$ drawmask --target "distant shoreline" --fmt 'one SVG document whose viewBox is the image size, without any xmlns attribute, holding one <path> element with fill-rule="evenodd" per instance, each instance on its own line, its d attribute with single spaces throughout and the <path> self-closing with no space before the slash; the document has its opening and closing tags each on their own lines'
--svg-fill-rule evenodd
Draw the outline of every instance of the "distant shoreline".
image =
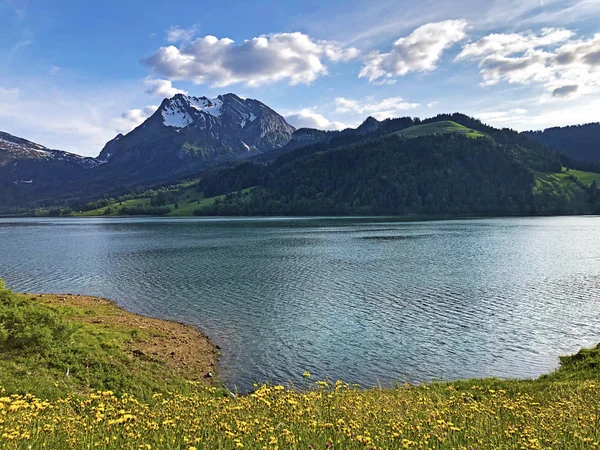
<svg viewBox="0 0 600 450">
<path fill-rule="evenodd" d="M 187 215 L 181 216 L 159 215 L 89 215 L 75 214 L 60 216 L 45 215 L 13 214 L 4 214 L 0 213 L 0 219 L 29 219 L 33 218 L 56 219 L 80 218 L 84 219 L 89 218 L 105 218 L 110 219 L 125 218 L 150 218 L 173 219 L 187 219 L 191 218 L 202 219 L 320 219 L 388 219 L 399 222 L 432 221 L 458 220 L 477 219 L 512 218 L 562 217 L 575 217 L 579 216 L 592 217 L 596 217 L 600 214 L 590 213 L 539 214 L 469 214 L 461 215 L 457 214 L 441 215 L 419 215 L 415 214 L 399 215 L 295 215 Z"/>
</svg>

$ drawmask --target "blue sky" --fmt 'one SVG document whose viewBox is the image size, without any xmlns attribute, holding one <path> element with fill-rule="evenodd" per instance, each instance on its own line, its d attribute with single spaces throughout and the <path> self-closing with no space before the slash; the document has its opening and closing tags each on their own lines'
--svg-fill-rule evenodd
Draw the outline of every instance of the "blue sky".
<svg viewBox="0 0 600 450">
<path fill-rule="evenodd" d="M 551 126 L 600 121 L 600 0 L 574 1 L 559 0 L 415 1 L 392 0 L 296 1 L 142 1 L 0 0 L 0 129 L 51 147 L 96 157 L 107 140 L 140 124 L 164 98 L 180 91 L 195 95 L 213 96 L 228 92 L 261 100 L 285 116 L 294 125 L 333 129 L 359 125 L 366 117 L 431 116 L 438 113 L 461 111 L 493 125 L 518 129 L 541 129 Z"/>
</svg>

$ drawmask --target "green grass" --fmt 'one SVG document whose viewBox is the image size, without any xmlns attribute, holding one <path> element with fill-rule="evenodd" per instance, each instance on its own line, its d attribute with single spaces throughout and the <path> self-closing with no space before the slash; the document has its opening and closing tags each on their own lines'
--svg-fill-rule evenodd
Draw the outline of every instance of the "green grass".
<svg viewBox="0 0 600 450">
<path fill-rule="evenodd" d="M 172 216 L 176 217 L 183 216 L 192 216 L 194 210 L 214 204 L 215 198 L 223 198 L 224 196 L 205 198 L 200 191 L 198 193 L 195 187 L 191 187 L 183 190 L 178 193 L 178 201 L 163 205 L 172 211 L 165 216 Z M 149 207 L 151 203 L 151 197 L 144 196 L 123 201 L 117 201 L 110 204 L 105 207 L 83 212 L 76 212 L 72 215 L 81 216 L 119 216 L 119 210 L 122 208 L 138 208 Z M 111 212 L 106 213 L 107 209 Z"/>
<path fill-rule="evenodd" d="M 420 125 L 416 125 L 395 133 L 407 137 L 412 138 L 435 134 L 459 133 L 471 138 L 475 138 L 486 137 L 486 135 L 482 133 L 459 124 L 453 121 L 442 121 Z"/>
<path fill-rule="evenodd" d="M 112 203 L 108 206 L 88 211 L 73 214 L 80 216 L 104 216 L 102 215 L 114 216 L 118 215 L 118 210 L 121 208 L 149 207 L 150 203 L 150 197 L 141 197 Z M 107 215 L 106 210 L 110 208 L 111 212 Z"/>
<path fill-rule="evenodd" d="M 164 207 L 168 208 L 172 211 L 164 216 L 168 217 L 180 217 L 193 216 L 195 211 L 212 206 L 216 200 L 223 200 L 225 195 L 206 198 L 195 187 L 189 187 L 177 193 L 178 201 L 165 204 Z M 76 212 L 71 215 L 78 216 L 119 216 L 119 210 L 122 208 L 136 208 L 149 207 L 151 204 L 151 197 L 139 197 L 120 202 L 116 201 L 104 207 L 84 212 Z M 242 194 L 248 194 L 253 188 L 249 188 L 241 191 Z M 242 195 L 242 199 L 249 200 L 250 196 Z M 109 213 L 105 212 L 109 209 Z"/>
<path fill-rule="evenodd" d="M 600 185 L 600 173 L 586 172 L 580 170 L 570 169 L 567 173 L 574 176 L 581 182 L 585 185 L 589 187 L 595 181 L 597 185 Z"/>
<path fill-rule="evenodd" d="M 558 370 L 550 374 L 541 377 L 539 381 L 568 381 L 594 379 L 600 379 L 600 343 L 595 347 L 582 349 L 577 353 L 573 355 L 569 355 L 560 357 L 561 366 Z"/>
<path fill-rule="evenodd" d="M 178 203 L 178 208 L 175 208 L 175 202 L 167 205 L 172 211 L 167 216 L 193 216 L 195 210 L 212 205 L 217 198 L 221 199 L 225 197 L 223 196 L 204 198 L 201 192 L 197 192 L 195 187 L 185 191 L 180 195 Z"/>
<path fill-rule="evenodd" d="M 534 194 L 541 193 L 550 190 L 567 195 L 570 202 L 583 202 L 587 197 L 585 192 L 570 176 L 569 172 L 564 171 L 560 173 L 540 173 L 536 174 L 534 189 Z"/>
</svg>

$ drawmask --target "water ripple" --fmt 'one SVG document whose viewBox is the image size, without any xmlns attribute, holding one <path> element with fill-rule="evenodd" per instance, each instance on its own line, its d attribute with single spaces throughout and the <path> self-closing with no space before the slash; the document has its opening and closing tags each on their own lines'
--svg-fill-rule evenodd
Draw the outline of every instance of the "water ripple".
<svg viewBox="0 0 600 450">
<path fill-rule="evenodd" d="M 600 317 L 600 218 L 571 218 L 501 219 L 404 223 L 385 218 L 287 219 L 0 219 L 0 276 L 19 291 L 83 293 L 111 298 L 134 312 L 182 321 L 204 328 L 223 349 L 223 374 L 228 384 L 247 390 L 254 381 L 291 382 L 302 385 L 301 374 L 307 369 L 317 377 L 341 378 L 367 386 L 469 377 L 535 377 L 556 367 L 557 356 L 599 341 Z"/>
</svg>

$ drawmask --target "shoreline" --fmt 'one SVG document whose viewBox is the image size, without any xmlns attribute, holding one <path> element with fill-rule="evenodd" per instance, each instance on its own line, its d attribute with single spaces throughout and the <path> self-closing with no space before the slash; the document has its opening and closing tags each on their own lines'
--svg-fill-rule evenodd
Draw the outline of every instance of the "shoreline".
<svg viewBox="0 0 600 450">
<path fill-rule="evenodd" d="M 198 327 L 185 323 L 132 312 L 118 305 L 116 301 L 107 298 L 69 293 L 65 294 L 13 292 L 26 300 L 50 307 L 90 307 L 85 316 L 68 316 L 69 319 L 83 324 L 102 325 L 105 330 L 116 324 L 118 328 L 129 325 L 148 332 L 158 331 L 146 345 L 132 345 L 129 349 L 134 358 L 140 358 L 155 362 L 164 361 L 169 368 L 176 369 L 176 374 L 208 387 L 221 387 L 230 393 L 234 392 L 219 379 L 220 346 L 214 343 L 208 334 Z M 550 379 L 561 370 L 561 363 L 558 367 L 550 372 L 542 374 L 534 378 L 500 378 L 493 376 L 428 381 L 409 385 L 413 387 L 421 387 L 435 384 L 448 385 L 457 383 L 482 382 L 492 380 L 499 382 L 533 382 Z M 595 351 L 600 352 L 600 344 L 592 344 L 588 347 L 583 347 L 571 354 L 557 356 L 560 362 L 565 359 L 577 359 L 580 355 Z M 117 311 L 120 315 L 102 314 L 102 308 Z M 393 389 L 406 383 L 396 383 L 383 389 Z M 112 324 L 106 321 L 107 317 L 118 318 Z M 152 348 L 148 353 L 138 347 Z M 369 390 L 375 388 L 361 386 L 361 390 Z M 195 371 L 197 376 L 188 376 Z M 193 350 L 200 350 L 199 354 Z"/>
<path fill-rule="evenodd" d="M 67 450 L 75 448 L 124 449 L 198 449 L 249 450 L 299 448 L 363 450 L 367 449 L 426 448 L 452 449 L 497 448 L 515 449 L 570 448 L 577 449 L 600 448 L 597 407 L 600 402 L 600 345 L 560 358 L 561 368 L 536 379 L 471 378 L 453 381 L 366 388 L 340 381 L 312 379 L 310 373 L 305 374 L 304 388 L 287 387 L 266 382 L 256 386 L 254 391 L 240 395 L 203 383 L 172 383 L 173 372 L 165 366 L 144 360 L 127 346 L 129 341 L 145 342 L 151 325 L 168 327 L 172 331 L 185 330 L 200 339 L 212 355 L 216 349 L 204 334 L 190 326 L 130 313 L 106 299 L 76 295 L 13 293 L 0 281 L 0 304 L 8 318 L 15 318 L 26 327 L 17 338 L 36 337 L 42 332 L 60 333 L 46 343 L 59 347 L 55 353 L 47 346 L 8 345 L 0 365 L 0 447 L 5 449 L 44 448 Z M 98 384 L 89 384 L 84 372 L 89 370 Z M 104 353 L 107 358 L 88 358 L 90 352 Z M 39 386 L 45 381 L 57 389 L 48 391 Z M 131 324 L 144 330 L 140 335 L 131 331 Z M 65 334 L 77 320 L 80 324 Z M 149 383 L 140 390 L 144 377 Z M 157 337 L 170 338 L 163 333 Z"/>
<path fill-rule="evenodd" d="M 567 213 L 559 214 L 555 213 L 541 214 L 491 214 L 439 215 L 378 215 L 374 216 L 346 215 L 182 215 L 178 216 L 164 215 L 91 215 L 77 214 L 53 216 L 49 215 L 15 214 L 0 214 L 0 219 L 77 219 L 162 219 L 166 221 L 171 220 L 201 219 L 214 220 L 276 220 L 382 220 L 399 223 L 452 221 L 469 220 L 502 219 L 518 219 L 580 217 L 600 217 L 599 213 L 588 212 L 584 213 Z"/>
<path fill-rule="evenodd" d="M 118 305 L 115 300 L 78 294 L 57 294 L 21 292 L 14 293 L 29 301 L 62 311 L 76 308 L 77 314 L 65 313 L 68 320 L 103 331 L 132 329 L 132 338 L 123 349 L 134 359 L 161 364 L 178 376 L 209 386 L 213 386 L 218 374 L 218 364 L 220 357 L 219 346 L 215 344 L 205 332 L 197 327 L 176 321 L 161 319 L 132 312 Z"/>
</svg>

